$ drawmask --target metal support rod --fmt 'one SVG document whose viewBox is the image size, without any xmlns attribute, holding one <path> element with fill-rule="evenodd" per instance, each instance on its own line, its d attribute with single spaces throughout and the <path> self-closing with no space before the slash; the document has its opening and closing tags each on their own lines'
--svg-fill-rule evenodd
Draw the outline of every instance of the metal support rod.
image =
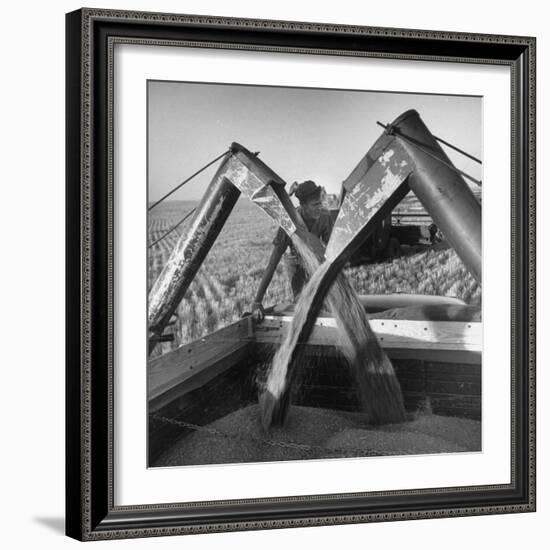
<svg viewBox="0 0 550 550">
<path fill-rule="evenodd" d="M 482 185 L 482 181 L 474 178 L 467 173 L 459 169 L 452 164 L 450 160 L 448 162 L 438 156 L 427 149 L 420 143 L 415 141 L 407 136 L 398 133 L 392 125 L 385 125 L 377 121 L 377 124 L 387 130 L 389 133 L 398 135 L 403 140 L 416 147 L 421 151 L 435 160 L 443 164 L 452 170 L 480 186 Z M 435 136 L 433 136 L 436 140 Z"/>
<path fill-rule="evenodd" d="M 186 213 L 182 219 L 181 219 L 173 226 L 160 237 L 148 246 L 148 248 L 151 248 L 160 242 L 170 234 L 174 231 L 185 221 L 195 212 L 196 208 L 194 208 L 187 213 Z"/>
<path fill-rule="evenodd" d="M 257 304 L 261 305 L 265 294 L 282 257 L 287 247 L 287 244 L 279 246 L 274 246 L 263 276 L 258 287 L 254 300 L 254 304 Z"/>
<path fill-rule="evenodd" d="M 209 167 L 214 164 L 223 157 L 229 154 L 230 151 L 226 151 L 215 158 L 183 181 L 172 189 L 167 193 L 159 199 L 148 208 L 149 211 L 156 207 L 157 205 L 161 203 L 178 190 L 184 185 L 190 181 Z"/>
<path fill-rule="evenodd" d="M 455 151 L 472 160 L 481 165 L 482 161 L 473 155 L 472 155 L 468 153 L 462 149 L 439 137 L 435 135 L 432 134 L 436 140 L 442 143 Z"/>
</svg>

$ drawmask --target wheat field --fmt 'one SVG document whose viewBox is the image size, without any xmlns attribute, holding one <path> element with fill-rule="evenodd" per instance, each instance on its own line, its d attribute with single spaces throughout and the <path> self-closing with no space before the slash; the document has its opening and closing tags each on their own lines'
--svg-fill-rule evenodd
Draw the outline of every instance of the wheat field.
<svg viewBox="0 0 550 550">
<path fill-rule="evenodd" d="M 245 199 L 240 199 L 186 293 L 177 310 L 177 321 L 171 328 L 174 334 L 174 342 L 159 344 L 155 349 L 155 356 L 203 336 L 236 320 L 249 311 L 272 249 L 272 243 L 277 227 L 259 208 Z M 457 297 L 469 304 L 477 305 L 481 304 L 481 289 L 453 250 L 443 242 L 431 247 L 404 247 L 402 256 L 394 260 L 347 268 L 345 272 L 358 294 L 376 294 L 397 292 L 414 293 Z M 197 203 L 189 201 L 166 201 L 149 212 L 148 226 L 148 242 L 152 244 L 184 217 Z M 165 238 L 148 249 L 148 291 L 160 273 L 178 239 L 189 230 L 190 218 Z M 265 307 L 292 301 L 292 294 L 283 263 L 281 262 L 266 293 L 263 303 Z"/>
</svg>

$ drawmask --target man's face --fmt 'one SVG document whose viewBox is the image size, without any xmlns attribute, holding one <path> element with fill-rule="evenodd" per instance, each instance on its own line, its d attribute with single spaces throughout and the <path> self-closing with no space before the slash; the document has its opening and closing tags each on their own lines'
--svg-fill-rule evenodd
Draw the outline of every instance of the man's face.
<svg viewBox="0 0 550 550">
<path fill-rule="evenodd" d="M 322 201 L 320 196 L 310 199 L 303 203 L 304 215 L 310 219 L 318 219 L 320 216 L 322 208 Z"/>
</svg>

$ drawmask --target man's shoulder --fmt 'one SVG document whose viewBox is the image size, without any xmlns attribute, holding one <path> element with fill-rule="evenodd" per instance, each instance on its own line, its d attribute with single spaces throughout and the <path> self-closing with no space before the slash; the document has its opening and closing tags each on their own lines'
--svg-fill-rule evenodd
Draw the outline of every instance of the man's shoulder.
<svg viewBox="0 0 550 550">
<path fill-rule="evenodd" d="M 321 210 L 320 219 L 323 224 L 333 225 L 333 219 L 331 213 L 328 209 L 323 209 Z"/>
</svg>

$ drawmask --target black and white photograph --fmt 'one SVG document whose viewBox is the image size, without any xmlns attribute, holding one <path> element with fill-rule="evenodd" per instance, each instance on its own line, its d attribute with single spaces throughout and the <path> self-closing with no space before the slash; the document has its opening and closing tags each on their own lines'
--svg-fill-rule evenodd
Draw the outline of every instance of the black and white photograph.
<svg viewBox="0 0 550 550">
<path fill-rule="evenodd" d="M 549 308 L 550 166 L 544 155 L 550 146 L 550 34 L 546 4 L 540 1 L 443 3 L 427 0 L 309 2 L 240 0 L 65 0 L 53 3 L 32 1 L 3 4 L 2 123 L 3 272 L 2 547 L 8 550 L 69 550 L 80 548 L 119 550 L 289 550 L 353 548 L 419 550 L 536 550 L 544 547 L 550 521 L 550 477 L 545 470 L 550 447 L 548 315 Z"/>
<path fill-rule="evenodd" d="M 347 16 L 341 5 L 285 9 L 280 5 L 248 4 L 239 11 L 240 0 L 222 9 L 143 11 L 137 6 L 73 8 L 65 14 L 65 400 L 58 401 L 42 378 L 33 383 L 48 405 L 32 411 L 34 419 L 62 407 L 65 425 L 65 535 L 79 541 L 169 537 L 182 535 L 207 546 L 230 532 L 247 531 L 249 546 L 330 547 L 366 539 L 370 544 L 462 548 L 471 540 L 489 541 L 503 548 L 518 548 L 537 532 L 537 493 L 536 324 L 545 309 L 536 307 L 536 39 L 531 15 L 494 19 L 492 10 L 476 4 L 460 6 L 450 27 L 442 12 L 397 0 L 395 5 L 356 6 L 358 18 Z M 50 483 L 51 462 L 36 468 L 37 450 L 55 445 L 45 415 L 42 430 L 33 425 L 22 462 L 33 487 Z M 31 270 L 17 271 L 28 295 L 49 272 L 48 248 L 33 224 L 33 242 L 24 255 L 37 260 Z M 34 404 L 27 368 L 20 370 L 26 380 L 8 393 L 19 398 L 9 409 L 20 440 L 24 431 L 15 417 L 23 401 Z M 38 197 L 52 224 L 60 218 Z M 31 165 L 25 132 L 26 156 L 17 173 Z M 37 170 L 39 186 L 51 189 Z"/>
<path fill-rule="evenodd" d="M 147 205 L 147 328 L 148 468 L 465 453 L 483 452 L 482 275 L 483 98 L 479 96 L 414 93 L 414 89 L 380 91 L 147 80 Z"/>
</svg>

